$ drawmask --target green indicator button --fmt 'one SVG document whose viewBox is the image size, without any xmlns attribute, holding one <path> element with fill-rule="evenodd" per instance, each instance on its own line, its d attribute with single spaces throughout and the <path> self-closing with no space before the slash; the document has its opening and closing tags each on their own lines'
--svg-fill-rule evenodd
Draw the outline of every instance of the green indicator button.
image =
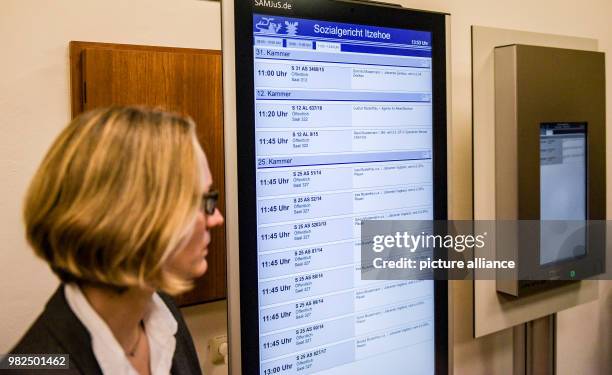
<svg viewBox="0 0 612 375">
<path fill-rule="evenodd" d="M 573 270 L 571 270 L 570 273 L 570 277 L 573 278 L 576 276 L 576 272 Z"/>
</svg>

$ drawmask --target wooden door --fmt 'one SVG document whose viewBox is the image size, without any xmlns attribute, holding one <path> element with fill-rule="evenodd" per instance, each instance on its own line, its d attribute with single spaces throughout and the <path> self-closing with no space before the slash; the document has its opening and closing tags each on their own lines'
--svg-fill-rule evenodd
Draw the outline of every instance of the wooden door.
<svg viewBox="0 0 612 375">
<path fill-rule="evenodd" d="M 70 42 L 72 109 L 73 117 L 86 110 L 115 104 L 120 105 L 138 104 L 158 107 L 192 116 L 197 126 L 197 136 L 207 156 L 214 182 L 213 186 L 220 191 L 219 208 L 224 213 L 224 151 L 223 138 L 221 51 L 83 42 Z M 207 259 L 209 264 L 208 272 L 197 282 L 195 289 L 177 299 L 182 306 L 222 299 L 226 297 L 226 268 L 225 227 L 219 227 L 211 231 L 212 239 Z"/>
</svg>

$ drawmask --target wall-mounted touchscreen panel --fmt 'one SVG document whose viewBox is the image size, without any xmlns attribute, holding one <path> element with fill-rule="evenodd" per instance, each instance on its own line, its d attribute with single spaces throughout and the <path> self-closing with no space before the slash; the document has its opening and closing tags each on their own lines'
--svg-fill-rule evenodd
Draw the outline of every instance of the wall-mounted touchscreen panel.
<svg viewBox="0 0 612 375">
<path fill-rule="evenodd" d="M 515 223 L 519 227 L 505 238 L 501 236 L 497 238 L 496 251 L 498 258 L 515 260 L 516 268 L 508 272 L 497 272 L 497 291 L 519 298 L 553 288 L 560 288 L 569 281 L 583 280 L 605 272 L 605 190 L 605 62 L 604 53 L 598 52 L 517 44 L 495 47 L 495 163 L 496 219 Z"/>
</svg>

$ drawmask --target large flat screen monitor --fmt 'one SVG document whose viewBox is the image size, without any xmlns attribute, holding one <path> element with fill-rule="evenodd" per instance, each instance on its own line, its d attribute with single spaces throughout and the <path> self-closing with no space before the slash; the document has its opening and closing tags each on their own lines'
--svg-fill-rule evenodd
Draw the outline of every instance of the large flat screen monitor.
<svg viewBox="0 0 612 375">
<path fill-rule="evenodd" d="M 237 185 L 239 250 L 228 267 L 239 265 L 240 366 L 243 373 L 272 374 L 405 374 L 409 367 L 412 374 L 446 373 L 447 366 L 447 290 L 444 282 L 395 280 L 360 280 L 360 222 L 365 219 L 432 220 L 446 219 L 446 114 L 445 15 L 394 8 L 329 1 L 257 2 L 234 3 Z M 237 338 L 230 313 L 230 340 Z M 230 280 L 230 310 L 239 302 L 233 300 Z"/>
</svg>

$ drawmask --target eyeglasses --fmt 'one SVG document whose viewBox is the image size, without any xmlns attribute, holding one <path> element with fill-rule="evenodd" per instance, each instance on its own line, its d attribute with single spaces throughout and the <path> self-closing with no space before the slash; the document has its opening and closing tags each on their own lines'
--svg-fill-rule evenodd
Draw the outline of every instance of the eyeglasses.
<svg viewBox="0 0 612 375">
<path fill-rule="evenodd" d="M 202 195 L 201 208 L 202 212 L 208 215 L 213 215 L 217 207 L 217 205 L 219 194 L 218 190 L 214 190 L 209 192 Z"/>
</svg>

